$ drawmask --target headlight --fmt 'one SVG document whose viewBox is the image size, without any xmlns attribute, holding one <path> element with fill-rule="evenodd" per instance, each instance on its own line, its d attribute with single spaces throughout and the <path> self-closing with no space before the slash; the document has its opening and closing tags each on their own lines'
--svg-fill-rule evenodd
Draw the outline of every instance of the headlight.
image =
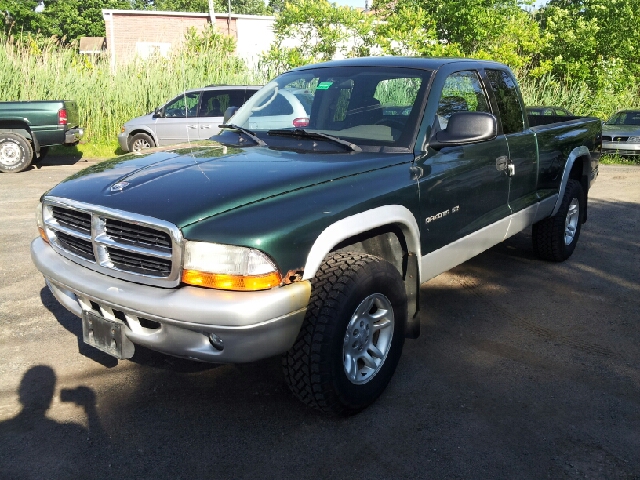
<svg viewBox="0 0 640 480">
<path fill-rule="evenodd" d="M 263 253 L 257 250 L 249 248 L 201 242 L 186 242 L 184 254 L 184 267 L 182 275 L 182 281 L 187 284 L 217 289 L 247 291 L 263 290 L 278 286 L 281 282 L 281 276 L 273 262 Z"/>
<path fill-rule="evenodd" d="M 629 136 L 627 142 L 634 143 L 640 143 L 640 136 L 631 136 L 630 138 Z"/>
<path fill-rule="evenodd" d="M 43 217 L 43 207 L 41 202 L 38 203 L 36 210 L 36 217 L 37 227 L 40 235 L 45 242 L 49 243 L 49 240 L 45 230 L 44 222 Z"/>
</svg>

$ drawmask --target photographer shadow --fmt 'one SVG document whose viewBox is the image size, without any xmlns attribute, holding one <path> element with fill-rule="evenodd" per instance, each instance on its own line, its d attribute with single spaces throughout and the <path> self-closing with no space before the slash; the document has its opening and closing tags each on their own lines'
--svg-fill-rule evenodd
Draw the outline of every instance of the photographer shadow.
<svg viewBox="0 0 640 480">
<path fill-rule="evenodd" d="M 40 296 L 42 303 L 54 316 L 60 325 L 77 337 L 78 347 L 78 352 L 84 356 L 107 368 L 115 368 L 118 364 L 119 360 L 83 342 L 82 321 L 60 304 L 46 285 L 40 290 Z M 184 373 L 194 373 L 218 368 L 222 365 L 201 362 L 169 356 L 150 350 L 136 344 L 134 356 L 129 361 L 158 369 L 164 369 Z"/>
<path fill-rule="evenodd" d="M 75 423 L 60 423 L 51 419 L 46 415 L 52 404 L 56 387 L 56 374 L 50 366 L 38 365 L 29 369 L 24 375 L 18 389 L 18 394 L 22 409 L 15 417 L 0 423 L 0 467 L 0 478 L 94 478 L 97 472 L 110 468 L 107 462 L 111 446 L 108 438 L 100 423 L 96 408 L 96 397 L 92 389 L 82 386 L 72 389 L 61 389 L 60 394 L 60 401 L 73 403 L 83 408 L 87 418 L 87 428 Z M 47 465 L 47 471 L 40 471 L 34 465 L 33 458 L 51 459 L 38 465 Z"/>
<path fill-rule="evenodd" d="M 84 343 L 82 331 L 82 324 L 80 319 L 65 309 L 55 298 L 47 286 L 45 286 L 40 290 L 40 295 L 42 303 L 54 316 L 58 322 L 67 330 L 76 336 L 78 340 L 78 350 L 80 354 L 102 365 L 107 368 L 112 368 L 118 366 L 118 360 L 111 356 Z"/>
</svg>

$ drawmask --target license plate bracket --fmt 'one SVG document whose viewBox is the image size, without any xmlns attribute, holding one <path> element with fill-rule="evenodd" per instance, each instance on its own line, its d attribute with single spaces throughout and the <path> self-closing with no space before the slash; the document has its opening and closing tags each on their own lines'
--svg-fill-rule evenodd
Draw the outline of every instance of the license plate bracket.
<svg viewBox="0 0 640 480">
<path fill-rule="evenodd" d="M 108 319 L 89 311 L 83 311 L 82 315 L 83 341 L 87 344 L 92 346 L 116 358 L 121 359 L 132 358 L 135 349 L 134 344 L 125 336 L 125 325 L 120 322 Z"/>
</svg>

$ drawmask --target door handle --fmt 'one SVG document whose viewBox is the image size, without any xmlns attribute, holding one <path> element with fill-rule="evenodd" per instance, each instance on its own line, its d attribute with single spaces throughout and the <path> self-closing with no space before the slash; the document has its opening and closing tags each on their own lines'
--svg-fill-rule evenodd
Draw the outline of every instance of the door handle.
<svg viewBox="0 0 640 480">
<path fill-rule="evenodd" d="M 515 174 L 515 165 L 513 164 L 509 164 L 507 168 L 507 173 L 509 177 L 513 177 Z"/>
<path fill-rule="evenodd" d="M 198 125 L 188 125 L 188 128 L 193 129 L 197 129 L 198 127 Z"/>
<path fill-rule="evenodd" d="M 496 168 L 498 171 L 502 171 L 507 169 L 508 163 L 508 157 L 504 155 L 496 158 Z"/>
<path fill-rule="evenodd" d="M 202 125 L 201 128 L 204 129 L 211 129 L 211 125 Z"/>
</svg>

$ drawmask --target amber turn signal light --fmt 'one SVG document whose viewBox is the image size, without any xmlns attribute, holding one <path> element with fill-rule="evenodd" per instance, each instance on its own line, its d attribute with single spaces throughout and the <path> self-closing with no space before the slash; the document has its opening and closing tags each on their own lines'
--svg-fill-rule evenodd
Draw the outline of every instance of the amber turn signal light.
<svg viewBox="0 0 640 480">
<path fill-rule="evenodd" d="M 191 285 L 223 290 L 246 291 L 256 291 L 269 289 L 280 285 L 282 278 L 278 272 L 272 272 L 264 275 L 248 276 L 217 274 L 210 273 L 193 270 L 183 270 L 182 277 L 182 282 Z"/>
<path fill-rule="evenodd" d="M 44 229 L 40 227 L 39 226 L 38 230 L 41 237 L 46 243 L 49 243 L 49 240 L 47 235 Z"/>
</svg>

